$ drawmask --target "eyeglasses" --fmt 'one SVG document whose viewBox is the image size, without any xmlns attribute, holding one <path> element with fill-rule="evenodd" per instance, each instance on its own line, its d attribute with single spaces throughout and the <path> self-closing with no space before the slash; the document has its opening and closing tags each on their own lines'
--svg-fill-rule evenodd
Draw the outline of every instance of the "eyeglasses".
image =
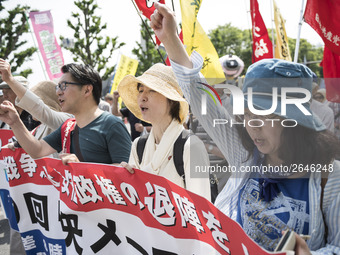
<svg viewBox="0 0 340 255">
<path fill-rule="evenodd" d="M 59 89 L 62 91 L 65 91 L 67 87 L 68 84 L 75 85 L 83 85 L 83 84 L 72 82 L 67 82 L 66 81 L 58 83 L 55 87 L 56 91 Z"/>
</svg>

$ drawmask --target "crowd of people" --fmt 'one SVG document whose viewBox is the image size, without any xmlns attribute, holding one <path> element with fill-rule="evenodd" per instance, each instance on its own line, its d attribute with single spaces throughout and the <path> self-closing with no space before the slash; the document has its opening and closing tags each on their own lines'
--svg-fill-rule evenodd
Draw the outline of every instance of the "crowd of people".
<svg viewBox="0 0 340 255">
<path fill-rule="evenodd" d="M 0 58 L 0 72 L 3 81 L 0 85 L 0 124 L 2 129 L 12 129 L 16 141 L 5 146 L 13 150 L 21 146 L 32 158 L 51 157 L 60 158 L 65 165 L 71 162 L 90 162 L 120 165 L 132 174 L 135 168 L 164 177 L 170 181 L 213 202 L 218 209 L 241 225 L 245 232 L 262 247 L 270 251 L 275 249 L 284 231 L 291 230 L 296 232 L 295 254 L 340 254 L 340 164 L 337 160 L 340 155 L 340 104 L 326 101 L 326 91 L 318 87 L 314 74 L 307 66 L 278 59 L 264 59 L 249 66 L 243 82 L 242 90 L 245 96 L 244 115 L 233 115 L 233 97 L 222 93 L 225 99 L 222 105 L 216 105 L 212 99 L 207 98 L 207 114 L 201 113 L 203 89 L 196 89 L 206 82 L 200 73 L 203 63 L 202 57 L 196 52 L 189 56 L 177 35 L 175 15 L 167 6 L 155 3 L 156 10 L 151 17 L 151 27 L 164 46 L 171 62 L 171 67 L 157 63 L 138 77 L 127 75 L 120 83 L 117 91 L 102 98 L 102 82 L 97 71 L 86 65 L 72 63 L 62 66 L 62 76 L 57 85 L 49 81 L 44 81 L 29 89 L 27 78 L 12 75 L 9 63 Z M 223 185 L 218 189 L 216 201 L 208 171 L 195 175 L 195 166 L 210 166 L 208 152 L 213 152 L 229 164 L 239 169 L 247 167 L 257 171 L 225 173 Z M 283 88 L 292 88 L 300 87 L 311 93 L 312 99 L 299 104 L 287 104 L 284 110 L 282 106 Z M 193 114 L 212 141 L 205 145 L 198 136 L 187 130 L 186 127 L 197 128 L 189 115 L 189 104 Z M 212 125 L 215 119 L 235 120 L 245 125 Z M 312 165 L 327 166 L 323 173 L 310 171 Z M 303 165 L 303 171 L 290 171 L 293 165 Z M 278 92 L 277 105 L 273 104 L 273 88 Z M 278 166 L 289 167 L 289 171 L 275 171 Z M 129 132 L 121 118 L 127 118 L 130 125 Z M 259 111 L 273 109 L 270 114 L 260 115 Z M 119 109 L 118 101 L 120 96 L 125 106 Z M 301 238 L 301 234 L 311 236 L 307 242 Z M 289 95 L 298 100 L 300 95 L 296 92 Z M 301 108 L 307 109 L 309 114 L 302 113 Z M 253 95 L 248 95 L 248 89 L 252 89 Z M 233 85 L 238 85 L 233 78 Z M 278 120 L 269 122 L 265 119 Z M 179 157 L 182 164 L 177 163 Z"/>
</svg>

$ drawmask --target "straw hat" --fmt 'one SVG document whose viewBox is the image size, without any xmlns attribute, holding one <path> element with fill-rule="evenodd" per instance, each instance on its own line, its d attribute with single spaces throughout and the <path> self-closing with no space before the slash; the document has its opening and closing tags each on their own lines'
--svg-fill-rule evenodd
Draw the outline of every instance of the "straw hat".
<svg viewBox="0 0 340 255">
<path fill-rule="evenodd" d="M 56 84 L 51 81 L 43 81 L 41 82 L 40 82 L 30 89 L 31 91 L 42 99 L 44 103 L 52 109 L 56 111 L 61 111 L 61 107 L 60 107 L 57 94 L 55 88 Z"/>
<path fill-rule="evenodd" d="M 188 105 L 187 101 L 183 98 L 183 94 L 178 84 L 175 76 L 173 72 L 171 67 L 166 66 L 160 63 L 154 65 L 145 72 L 141 76 L 137 77 L 130 75 L 125 76 L 122 80 L 118 86 L 118 91 L 127 108 L 138 118 L 145 121 L 142 117 L 141 111 L 137 101 L 138 95 L 137 85 L 139 83 L 161 94 L 167 98 L 173 101 L 178 101 L 180 104 L 180 110 L 179 115 L 182 124 L 186 119 L 188 112 Z"/>
</svg>

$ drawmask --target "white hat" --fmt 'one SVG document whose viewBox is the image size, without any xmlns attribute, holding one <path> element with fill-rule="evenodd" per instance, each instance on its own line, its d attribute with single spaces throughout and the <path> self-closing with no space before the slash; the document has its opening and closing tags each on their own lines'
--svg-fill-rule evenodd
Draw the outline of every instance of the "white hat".
<svg viewBox="0 0 340 255">
<path fill-rule="evenodd" d="M 25 77 L 21 76 L 14 76 L 14 79 L 20 83 L 25 87 L 27 88 L 29 83 L 28 81 Z M 10 87 L 4 80 L 0 85 L 0 89 L 6 88 L 10 88 Z"/>
<path fill-rule="evenodd" d="M 146 122 L 142 117 L 141 111 L 137 101 L 138 95 L 137 85 L 139 83 L 154 90 L 169 99 L 173 101 L 178 101 L 180 104 L 179 116 L 182 124 L 186 119 L 189 108 L 187 101 L 184 99 L 182 91 L 178 84 L 175 76 L 173 72 L 171 67 L 165 65 L 160 63 L 157 63 L 147 70 L 141 76 L 137 77 L 130 75 L 125 76 L 119 84 L 118 87 L 118 91 L 124 103 L 129 110 L 138 118 Z"/>
</svg>

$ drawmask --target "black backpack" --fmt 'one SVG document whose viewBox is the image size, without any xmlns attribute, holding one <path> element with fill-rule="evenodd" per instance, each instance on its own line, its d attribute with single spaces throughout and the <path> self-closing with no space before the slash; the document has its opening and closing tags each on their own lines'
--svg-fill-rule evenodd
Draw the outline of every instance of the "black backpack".
<svg viewBox="0 0 340 255">
<path fill-rule="evenodd" d="M 185 185 L 184 163 L 183 158 L 184 146 L 188 138 L 193 134 L 190 130 L 184 129 L 175 141 L 173 149 L 173 156 L 174 164 L 179 175 L 183 180 Z M 144 150 L 149 134 L 148 134 L 141 136 L 137 143 L 137 152 L 139 163 L 141 163 L 143 156 Z M 211 197 L 212 202 L 214 201 L 217 195 L 217 186 L 216 181 L 212 180 L 212 176 L 210 175 Z"/>
</svg>

